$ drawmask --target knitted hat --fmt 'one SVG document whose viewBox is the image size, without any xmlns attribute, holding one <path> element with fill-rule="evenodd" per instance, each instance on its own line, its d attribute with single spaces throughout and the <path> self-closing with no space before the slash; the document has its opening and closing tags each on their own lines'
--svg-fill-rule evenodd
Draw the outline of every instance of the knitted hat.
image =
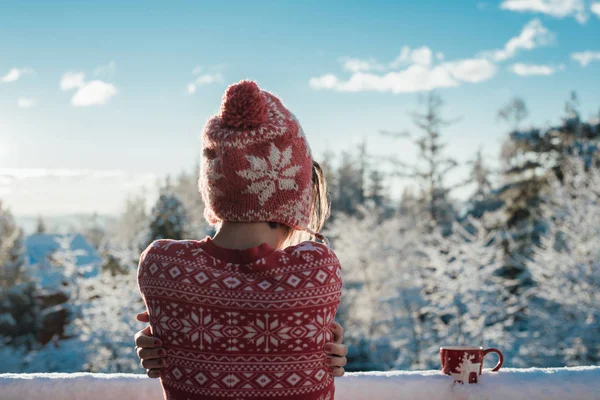
<svg viewBox="0 0 600 400">
<path fill-rule="evenodd" d="M 308 230 L 312 200 L 312 156 L 303 131 L 294 115 L 284 107 L 280 100 L 271 93 L 261 90 L 255 82 L 243 80 L 228 87 L 222 99 L 220 114 L 214 116 L 207 121 L 203 133 L 203 153 L 200 177 L 200 188 L 205 205 L 205 218 L 213 225 L 223 221 L 252 222 L 278 222 L 299 230 Z"/>
</svg>

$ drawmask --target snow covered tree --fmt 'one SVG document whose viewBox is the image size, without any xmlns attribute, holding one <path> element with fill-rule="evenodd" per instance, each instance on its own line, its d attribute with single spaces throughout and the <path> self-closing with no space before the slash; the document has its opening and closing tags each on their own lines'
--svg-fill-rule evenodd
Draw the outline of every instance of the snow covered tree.
<svg viewBox="0 0 600 400">
<path fill-rule="evenodd" d="M 146 199 L 142 194 L 128 197 L 126 200 L 123 211 L 117 222 L 115 235 L 117 239 L 125 248 L 137 250 L 144 246 L 148 233 L 148 216 L 146 210 Z"/>
<path fill-rule="evenodd" d="M 534 246 L 538 244 L 545 230 L 542 212 L 543 199 L 549 195 L 550 187 L 548 183 L 550 179 L 556 178 L 561 181 L 566 160 L 574 156 L 579 157 L 585 161 L 585 167 L 599 166 L 598 147 L 600 143 L 600 124 L 596 121 L 585 122 L 581 120 L 577 108 L 576 95 L 566 105 L 566 114 L 560 124 L 544 129 L 534 128 L 527 130 L 515 130 L 510 133 L 503 146 L 502 157 L 504 168 L 502 179 L 504 185 L 496 191 L 505 204 L 507 234 L 511 236 L 514 245 L 507 249 L 507 263 L 502 274 L 509 279 L 517 279 L 526 280 L 525 266 L 513 262 L 515 255 L 529 257 Z"/>
<path fill-rule="evenodd" d="M 485 163 L 483 155 L 483 150 L 480 148 L 473 159 L 466 164 L 470 167 L 469 175 L 467 183 L 474 185 L 474 191 L 471 200 L 478 201 L 483 201 L 487 199 L 492 189 L 492 184 L 491 177 L 492 171 Z"/>
<path fill-rule="evenodd" d="M 212 228 L 206 222 L 204 216 L 204 204 L 198 188 L 199 174 L 199 168 L 197 168 L 191 173 L 183 171 L 173 181 L 170 187 L 171 192 L 175 194 L 183 204 L 187 213 L 188 218 L 188 222 L 185 228 L 186 232 L 190 235 L 197 238 L 203 238 L 206 234 L 210 232 Z"/>
<path fill-rule="evenodd" d="M 135 269 L 130 268 L 114 276 L 107 270 L 99 275 L 87 278 L 78 273 L 80 267 L 76 265 L 77 253 L 68 246 L 69 237 L 65 237 L 52 257 L 55 268 L 41 280 L 36 281 L 44 288 L 44 292 L 52 291 L 54 286 L 67 293 L 67 302 L 40 309 L 36 298 L 42 292 L 34 290 L 35 285 L 13 288 L 7 299 L 15 298 L 14 305 L 22 310 L 27 306 L 22 318 L 18 318 L 15 325 L 27 327 L 25 317 L 29 318 L 28 332 L 22 332 L 21 336 L 11 342 L 11 346 L 0 350 L 4 362 L 0 366 L 0 372 L 119 372 L 141 372 L 138 359 L 131 346 L 132 334 L 143 325 L 135 321 L 135 314 L 144 308 L 137 284 Z M 26 340 L 32 333 L 39 337 L 51 333 L 47 341 Z M 66 325 L 54 326 L 58 321 Z M 37 312 L 32 314 L 29 309 Z"/>
<path fill-rule="evenodd" d="M 95 278 L 81 282 L 83 289 L 81 295 L 74 303 L 79 309 L 78 317 L 70 324 L 69 331 L 74 336 L 74 340 L 59 343 L 64 352 L 74 346 L 79 347 L 84 356 L 78 361 L 81 365 L 80 370 L 92 372 L 118 373 L 123 372 L 139 372 L 140 368 L 137 356 L 131 347 L 132 334 L 139 330 L 143 325 L 135 321 L 135 315 L 145 308 L 138 289 L 135 270 L 131 269 L 120 274 L 114 275 L 106 272 Z"/>
<path fill-rule="evenodd" d="M 435 319 L 434 324 L 439 340 L 459 345 L 467 345 L 471 344 L 483 346 L 500 345 L 510 354 L 514 340 L 511 333 L 516 313 L 523 310 L 525 304 L 508 290 L 503 279 L 499 278 L 496 273 L 503 263 L 503 253 L 495 233 L 487 231 L 485 222 L 469 217 L 463 224 L 455 223 L 450 236 L 434 232 L 431 242 L 423 250 L 427 256 L 427 263 L 433 272 L 427 282 L 428 314 Z M 429 354 L 439 347 L 435 342 Z"/>
<path fill-rule="evenodd" d="M 145 242 L 146 246 L 156 240 L 161 239 L 167 239 L 180 240 L 186 238 L 188 234 L 187 229 L 189 221 L 187 211 L 181 201 L 176 194 L 170 192 L 170 188 L 166 187 L 160 195 L 150 214 L 150 218 L 148 230 L 148 236 Z"/>
<path fill-rule="evenodd" d="M 81 225 L 80 229 L 88 241 L 93 245 L 96 250 L 100 249 L 105 239 L 106 235 L 106 230 L 101 224 L 98 213 L 94 212 L 91 216 L 82 217 L 80 225 Z"/>
<path fill-rule="evenodd" d="M 600 262 L 600 248 L 597 243 L 600 232 L 600 170 L 587 170 L 584 159 L 572 158 L 564 163 L 562 182 L 555 178 L 551 180 L 551 194 L 542 211 L 547 225 L 546 233 L 541 239 L 540 246 L 535 249 L 533 259 L 527 264 L 536 285 L 528 293 L 532 310 L 528 328 L 529 336 L 523 347 L 524 356 L 532 358 L 536 364 L 549 366 L 574 365 L 592 365 L 600 362 Z"/>
<path fill-rule="evenodd" d="M 425 305 L 421 293 L 425 271 L 419 270 L 419 237 L 410 219 L 399 217 L 385 219 L 377 209 L 362 209 L 358 215 L 339 215 L 326 231 L 344 268 L 344 289 L 339 317 L 345 329 L 352 352 L 349 356 L 349 365 L 353 370 L 390 369 L 395 365 L 404 367 L 421 366 L 423 356 L 420 345 L 431 331 L 422 326 L 421 308 Z"/>
<path fill-rule="evenodd" d="M 19 281 L 22 267 L 24 263 L 24 250 L 23 233 L 21 229 L 17 226 L 13 217 L 9 210 L 3 207 L 1 200 L 0 202 L 0 287 L 10 287 Z"/>
</svg>

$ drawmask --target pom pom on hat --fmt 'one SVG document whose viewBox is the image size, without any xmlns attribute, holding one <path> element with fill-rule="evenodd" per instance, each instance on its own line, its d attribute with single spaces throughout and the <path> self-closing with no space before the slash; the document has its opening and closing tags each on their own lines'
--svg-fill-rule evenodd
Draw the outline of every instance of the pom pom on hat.
<svg viewBox="0 0 600 400">
<path fill-rule="evenodd" d="M 221 119 L 223 126 L 235 129 L 248 129 L 257 127 L 265 123 L 268 118 L 268 105 L 265 96 L 254 81 L 243 80 L 238 83 L 232 85 L 228 87 L 222 99 L 221 110 Z"/>
</svg>

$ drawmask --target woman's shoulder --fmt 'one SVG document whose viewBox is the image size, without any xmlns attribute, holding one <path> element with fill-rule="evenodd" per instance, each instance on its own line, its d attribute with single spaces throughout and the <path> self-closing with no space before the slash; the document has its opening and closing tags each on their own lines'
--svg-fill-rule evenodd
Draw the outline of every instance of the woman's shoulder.
<svg viewBox="0 0 600 400">
<path fill-rule="evenodd" d="M 188 255 L 193 255 L 196 253 L 196 249 L 201 245 L 201 241 L 189 240 L 182 240 L 161 239 L 151 242 L 141 254 L 140 259 L 141 264 L 148 256 L 158 256 L 171 257 L 184 258 Z"/>
<path fill-rule="evenodd" d="M 314 241 L 305 241 L 298 244 L 285 248 L 283 251 L 289 255 L 307 262 L 319 261 L 329 263 L 339 264 L 339 260 L 333 250 L 328 246 L 326 244 Z"/>
</svg>

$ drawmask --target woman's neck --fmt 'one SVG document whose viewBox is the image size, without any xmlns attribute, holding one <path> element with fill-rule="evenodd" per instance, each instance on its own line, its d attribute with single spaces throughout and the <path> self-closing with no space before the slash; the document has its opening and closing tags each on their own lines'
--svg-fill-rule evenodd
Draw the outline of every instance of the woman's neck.
<svg viewBox="0 0 600 400">
<path fill-rule="evenodd" d="M 218 231 L 213 237 L 213 241 L 217 246 L 230 249 L 237 249 L 241 250 L 256 247 L 266 243 L 273 248 L 278 248 L 281 244 L 281 234 L 278 229 L 274 229 L 265 222 L 230 222 L 224 221 Z"/>
</svg>

